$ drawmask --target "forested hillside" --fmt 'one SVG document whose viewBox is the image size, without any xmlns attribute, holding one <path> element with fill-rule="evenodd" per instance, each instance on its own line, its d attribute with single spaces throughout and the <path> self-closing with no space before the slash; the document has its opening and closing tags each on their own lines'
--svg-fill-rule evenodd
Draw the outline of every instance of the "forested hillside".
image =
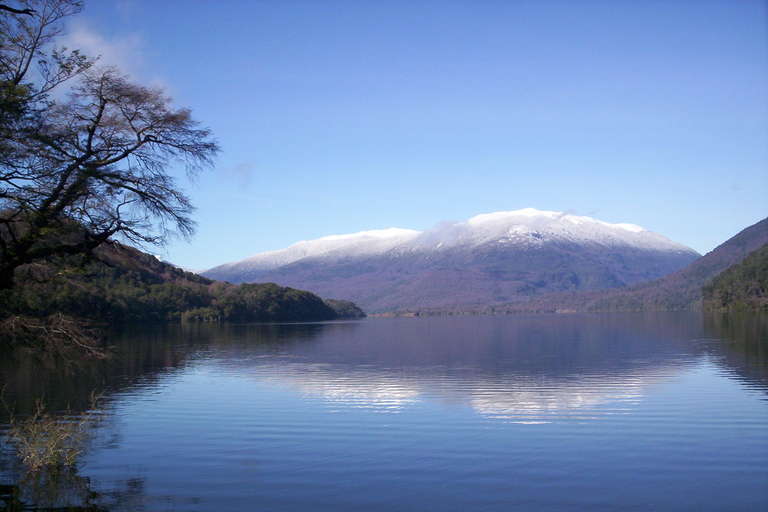
<svg viewBox="0 0 768 512">
<path fill-rule="evenodd" d="M 364 315 L 354 305 L 343 301 L 325 301 L 310 292 L 277 286 L 271 283 L 243 285 L 212 281 L 164 263 L 151 256 L 119 244 L 112 244 L 97 250 L 98 260 L 82 265 L 62 266 L 59 261 L 55 266 L 38 265 L 28 268 L 20 277 L 22 283 L 11 291 L 4 291 L 0 311 L 4 316 L 20 314 L 35 317 L 43 317 L 57 313 L 113 324 L 161 321 L 315 321 Z"/>
<path fill-rule="evenodd" d="M 768 244 L 760 249 L 751 253 L 740 263 L 728 268 L 703 288 L 702 309 L 713 311 L 759 311 L 768 312 L 768 262 Z"/>
</svg>

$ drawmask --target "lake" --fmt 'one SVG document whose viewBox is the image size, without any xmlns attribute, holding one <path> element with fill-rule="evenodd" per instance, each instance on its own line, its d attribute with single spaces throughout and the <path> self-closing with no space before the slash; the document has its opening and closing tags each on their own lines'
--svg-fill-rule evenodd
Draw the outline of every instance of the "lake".
<svg viewBox="0 0 768 512">
<path fill-rule="evenodd" d="M 676 511 L 768 511 L 768 320 L 764 316 L 702 315 L 693 312 L 607 315 L 476 316 L 417 318 L 375 318 L 346 322 L 287 325 L 169 325 L 128 330 L 113 339 L 117 356 L 94 371 L 69 374 L 42 371 L 26 358 L 2 363 L 6 400 L 23 413 L 42 395 L 52 409 L 83 406 L 93 389 L 105 390 L 106 416 L 96 428 L 84 464 L 66 479 L 22 480 L 6 446 L 0 483 L 20 494 L 19 506 L 80 506 L 79 510 L 215 511 Z"/>
</svg>

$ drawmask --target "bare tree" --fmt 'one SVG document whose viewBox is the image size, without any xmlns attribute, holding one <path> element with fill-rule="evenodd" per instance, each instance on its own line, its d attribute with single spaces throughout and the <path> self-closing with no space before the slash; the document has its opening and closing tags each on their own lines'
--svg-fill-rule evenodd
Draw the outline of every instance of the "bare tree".
<svg viewBox="0 0 768 512">
<path fill-rule="evenodd" d="M 11 7 L 4 4 L 0 4 L 0 10 L 4 10 L 15 14 L 18 14 L 33 15 L 35 11 L 34 10 L 29 8 L 25 9 L 20 9 Z"/>
<path fill-rule="evenodd" d="M 58 256 L 91 254 L 96 247 L 117 236 L 135 243 L 162 245 L 173 235 L 189 236 L 194 232 L 193 207 L 169 172 L 175 165 L 183 166 L 190 177 L 211 166 L 219 149 L 209 130 L 199 127 L 188 109 L 176 108 L 162 89 L 139 86 L 114 68 L 96 66 L 93 61 L 78 52 L 52 46 L 64 30 L 63 21 L 83 8 L 77 0 L 48 0 L 33 2 L 20 0 L 18 8 L 0 10 L 0 290 L 13 287 L 15 271 L 21 266 Z M 61 100 L 50 99 L 55 90 Z M 33 11 L 21 16 L 15 10 Z"/>
</svg>

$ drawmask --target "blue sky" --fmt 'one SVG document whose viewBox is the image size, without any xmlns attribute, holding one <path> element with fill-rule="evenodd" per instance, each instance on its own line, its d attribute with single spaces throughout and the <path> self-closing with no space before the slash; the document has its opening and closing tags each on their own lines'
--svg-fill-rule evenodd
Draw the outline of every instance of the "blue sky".
<svg viewBox="0 0 768 512">
<path fill-rule="evenodd" d="M 189 268 L 202 269 L 323 236 L 394 227 L 424 230 L 446 220 L 462 221 L 479 214 L 530 207 L 586 215 L 611 223 L 634 223 L 704 253 L 768 214 L 768 9 L 764 1 L 732 0 L 491 1 L 177 0 L 86 0 L 86 10 L 72 21 L 67 41 L 118 65 L 141 83 L 164 86 L 179 106 L 191 107 L 197 120 L 212 129 L 223 150 L 215 169 L 191 185 L 174 169 L 195 205 L 198 231 L 191 243 L 175 242 L 161 251 L 168 260 Z"/>
</svg>

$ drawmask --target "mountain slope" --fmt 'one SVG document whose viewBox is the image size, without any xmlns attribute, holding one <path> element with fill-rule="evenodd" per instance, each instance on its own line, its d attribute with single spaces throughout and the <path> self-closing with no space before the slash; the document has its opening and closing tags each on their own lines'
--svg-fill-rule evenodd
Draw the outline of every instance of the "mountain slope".
<svg viewBox="0 0 768 512">
<path fill-rule="evenodd" d="M 304 259 L 321 258 L 325 259 L 373 256 L 383 253 L 409 241 L 419 235 L 419 231 L 392 228 L 384 230 L 367 231 L 350 235 L 330 236 L 311 241 L 301 241 L 284 249 L 257 254 L 243 260 L 224 264 L 200 273 L 215 280 L 226 280 L 234 283 L 251 282 L 266 272 Z"/>
<path fill-rule="evenodd" d="M 759 311 L 768 312 L 768 243 L 761 248 L 752 252 L 740 262 L 727 268 L 702 289 L 702 309 L 713 311 Z"/>
<path fill-rule="evenodd" d="M 555 294 L 511 307 L 515 311 L 544 311 L 567 310 L 613 311 L 668 310 L 695 309 L 700 306 L 702 295 L 702 288 L 722 272 L 730 267 L 739 263 L 750 254 L 768 244 L 768 218 L 745 229 L 707 254 L 681 270 L 658 279 L 620 289 L 582 293 Z"/>
<path fill-rule="evenodd" d="M 677 270 L 699 257 L 695 251 L 632 224 L 609 224 L 589 218 L 530 209 L 481 215 L 463 222 L 445 223 L 425 232 L 393 229 L 330 237 L 295 244 L 283 250 L 260 254 L 239 262 L 229 263 L 204 272 L 205 277 L 234 282 L 270 282 L 309 290 L 321 296 L 342 297 L 353 301 L 371 313 L 435 307 L 469 308 L 524 300 L 533 296 L 559 291 L 603 289 L 650 280 Z"/>
</svg>

